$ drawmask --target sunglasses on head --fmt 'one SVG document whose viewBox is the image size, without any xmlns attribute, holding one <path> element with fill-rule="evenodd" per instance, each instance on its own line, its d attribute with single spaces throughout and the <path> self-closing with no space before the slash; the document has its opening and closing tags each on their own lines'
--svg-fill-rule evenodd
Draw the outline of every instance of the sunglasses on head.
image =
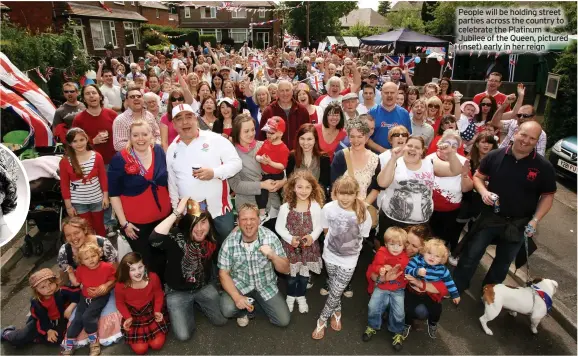
<svg viewBox="0 0 578 356">
<path fill-rule="evenodd" d="M 76 90 L 65 90 L 63 91 L 65 94 L 69 94 L 76 93 Z"/>
<path fill-rule="evenodd" d="M 517 114 L 517 117 L 520 118 L 530 118 L 534 116 L 533 114 L 522 114 L 521 113 Z"/>
<path fill-rule="evenodd" d="M 436 104 L 430 104 L 429 103 L 428 108 L 434 108 L 439 109 L 440 106 Z"/>
<path fill-rule="evenodd" d="M 481 107 L 486 106 L 490 107 L 492 104 L 490 103 L 481 103 L 480 105 Z"/>
<path fill-rule="evenodd" d="M 170 100 L 172 102 L 180 101 L 184 101 L 184 98 L 182 97 L 171 97 Z"/>
<path fill-rule="evenodd" d="M 393 138 L 398 137 L 405 137 L 405 138 L 409 137 L 409 134 L 407 133 L 394 133 L 390 136 Z"/>
</svg>

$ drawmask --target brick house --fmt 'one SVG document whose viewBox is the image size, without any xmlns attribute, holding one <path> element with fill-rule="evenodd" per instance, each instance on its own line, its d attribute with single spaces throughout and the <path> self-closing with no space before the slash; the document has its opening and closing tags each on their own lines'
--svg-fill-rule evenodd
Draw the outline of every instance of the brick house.
<svg viewBox="0 0 578 356">
<path fill-rule="evenodd" d="M 232 3 L 234 8 L 238 3 L 242 10 L 236 11 L 230 11 L 226 9 L 219 9 L 223 3 L 215 1 L 203 1 L 202 7 L 194 6 L 201 4 L 200 2 L 184 2 L 179 5 L 179 27 L 198 29 L 200 34 L 208 34 L 216 36 L 217 42 L 221 42 L 225 38 L 232 38 L 235 43 L 235 48 L 240 48 L 245 40 L 251 42 L 253 47 L 261 48 L 273 45 L 278 45 L 282 42 L 280 27 L 280 22 L 276 22 L 260 26 L 254 26 L 251 31 L 249 23 L 265 22 L 271 20 L 276 19 L 278 15 L 275 11 L 265 11 L 275 9 L 275 3 L 271 1 L 259 1 Z"/>
<path fill-rule="evenodd" d="M 149 24 L 153 24 L 174 27 L 178 27 L 178 11 L 176 6 L 171 6 L 170 8 L 162 3 L 150 1 L 143 2 L 139 2 L 138 6 L 140 10 L 140 14 L 147 19 Z"/>
</svg>

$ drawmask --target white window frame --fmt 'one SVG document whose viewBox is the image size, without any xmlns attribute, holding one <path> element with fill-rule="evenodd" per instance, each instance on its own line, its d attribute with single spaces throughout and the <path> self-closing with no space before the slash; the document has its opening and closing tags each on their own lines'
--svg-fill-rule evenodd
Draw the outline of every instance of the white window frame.
<svg viewBox="0 0 578 356">
<path fill-rule="evenodd" d="M 185 7 L 184 12 L 184 17 L 186 18 L 190 18 L 191 16 L 191 8 L 189 7 Z"/>
<path fill-rule="evenodd" d="M 234 41 L 236 43 L 244 43 L 242 42 L 248 41 L 248 30 L 243 28 L 234 28 L 230 29 L 230 36 Z M 243 33 L 243 31 L 245 35 L 244 39 L 240 40 L 238 40 L 233 36 L 235 35 L 239 35 Z"/>
<path fill-rule="evenodd" d="M 84 27 L 82 24 L 82 20 L 79 18 L 74 18 L 71 20 L 75 23 L 72 27 L 72 31 L 73 30 L 75 35 L 77 35 L 79 31 L 80 33 L 80 40 L 83 46 L 82 50 L 86 53 L 87 53 L 87 48 L 86 44 Z"/>
<path fill-rule="evenodd" d="M 261 19 L 266 18 L 266 12 L 264 7 L 260 7 L 258 13 L 258 17 Z"/>
<path fill-rule="evenodd" d="M 115 23 L 114 21 L 104 20 L 90 20 L 91 32 L 92 39 L 96 38 L 95 33 L 93 33 L 92 28 L 93 24 L 100 26 L 100 29 L 103 35 L 103 47 L 96 47 L 93 39 L 93 50 L 105 50 L 104 46 L 106 46 L 106 39 L 105 32 L 103 24 L 107 22 L 109 23 L 109 27 L 111 39 L 111 42 L 114 48 L 118 48 L 118 40 L 117 42 Z"/>
<path fill-rule="evenodd" d="M 231 11 L 232 18 L 237 19 L 242 19 L 247 18 L 247 11 L 246 9 L 242 9 L 242 10 L 235 11 Z"/>
<path fill-rule="evenodd" d="M 125 33 L 125 46 L 128 47 L 139 47 L 140 43 L 141 43 L 140 34 L 140 28 L 138 23 L 134 22 L 123 22 L 123 26 Z M 131 30 L 133 34 L 133 38 L 135 43 L 131 44 L 126 44 L 126 32 Z"/>
<path fill-rule="evenodd" d="M 113 1 L 114 4 L 123 5 L 124 7 L 124 4 L 125 6 L 124 1 Z"/>
<path fill-rule="evenodd" d="M 217 42 L 221 42 L 222 40 L 222 30 L 220 29 L 201 29 L 200 32 L 201 35 L 214 35 L 216 36 L 216 40 Z"/>
<path fill-rule="evenodd" d="M 200 10 L 201 19 L 216 19 L 216 12 L 217 12 L 215 7 L 210 7 L 210 17 L 206 17 L 206 7 L 201 7 Z"/>
<path fill-rule="evenodd" d="M 131 6 L 136 6 L 136 1 L 131 1 Z"/>
<path fill-rule="evenodd" d="M 160 19 L 160 13 L 159 9 L 156 9 L 156 19 Z"/>
</svg>

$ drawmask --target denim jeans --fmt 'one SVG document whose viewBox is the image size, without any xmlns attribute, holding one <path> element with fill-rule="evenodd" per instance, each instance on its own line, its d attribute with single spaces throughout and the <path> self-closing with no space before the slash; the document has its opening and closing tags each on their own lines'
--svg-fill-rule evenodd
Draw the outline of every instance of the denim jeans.
<svg viewBox="0 0 578 356">
<path fill-rule="evenodd" d="M 214 218 L 214 226 L 217 232 L 217 241 L 220 246 L 234 228 L 234 215 L 231 211 L 225 214 L 218 217 Z"/>
<path fill-rule="evenodd" d="M 106 295 L 94 298 L 87 298 L 82 295 L 80 296 L 80 300 L 77 306 L 74 318 L 67 329 L 67 339 L 75 339 L 80 333 L 84 329 L 90 338 L 92 334 L 96 334 L 98 327 L 98 321 L 102 311 L 107 304 L 110 296 L 110 292 Z"/>
<path fill-rule="evenodd" d="M 85 204 L 72 203 L 72 205 L 76 211 L 79 216 L 87 220 L 91 227 L 93 228 L 97 235 L 101 236 L 106 237 L 106 232 L 104 224 L 102 202 Z"/>
<path fill-rule="evenodd" d="M 401 333 L 404 328 L 405 313 L 404 308 L 405 290 L 403 289 L 393 290 L 395 291 L 379 289 L 377 286 L 371 296 L 368 306 L 368 325 L 372 328 L 377 330 L 381 329 L 382 320 L 382 316 L 389 305 L 388 324 L 388 330 L 394 334 Z"/>
<path fill-rule="evenodd" d="M 506 277 L 510 265 L 515 258 L 521 246 L 523 246 L 524 240 L 522 235 L 519 242 L 511 242 L 501 239 L 501 235 L 504 229 L 503 227 L 488 227 L 481 230 L 471 237 L 467 245 L 461 253 L 458 265 L 454 272 L 454 281 L 460 293 L 469 288 L 470 282 L 488 246 L 493 243 L 496 243 L 496 248 L 495 257 L 483 281 L 482 286 L 489 284 L 498 284 L 503 282 Z M 522 230 L 519 234 L 523 234 Z"/>
<path fill-rule="evenodd" d="M 287 296 L 300 297 L 305 296 L 307 288 L 308 281 L 308 277 L 303 276 L 298 273 L 295 277 L 289 276 L 288 279 Z"/>
<path fill-rule="evenodd" d="M 63 318 L 57 321 L 52 321 L 52 329 L 58 332 L 58 338 L 57 342 L 52 343 L 47 340 L 47 335 L 41 335 L 37 329 L 37 321 L 30 316 L 24 327 L 7 333 L 3 340 L 15 347 L 20 347 L 27 346 L 35 342 L 56 346 L 60 345 L 66 332 L 66 327 L 67 321 Z"/>
<path fill-rule="evenodd" d="M 265 301 L 257 291 L 254 290 L 244 295 L 255 299 L 255 310 L 261 310 L 268 316 L 271 323 L 277 326 L 284 327 L 288 325 L 290 321 L 290 313 L 284 297 L 280 292 L 276 294 L 271 298 Z M 228 293 L 224 292 L 221 296 L 220 303 L 223 314 L 226 318 L 241 317 L 247 314 L 247 310 L 243 310 L 237 309 L 234 301 Z"/>
<path fill-rule="evenodd" d="M 171 327 L 177 339 L 181 341 L 188 340 L 193 334 L 196 328 L 194 316 L 194 304 L 196 303 L 213 325 L 220 326 L 224 325 L 228 321 L 221 312 L 219 304 L 219 295 L 217 289 L 211 283 L 196 291 L 179 291 L 171 289 L 168 285 L 165 285 L 165 291 L 167 306 L 170 318 Z"/>
</svg>

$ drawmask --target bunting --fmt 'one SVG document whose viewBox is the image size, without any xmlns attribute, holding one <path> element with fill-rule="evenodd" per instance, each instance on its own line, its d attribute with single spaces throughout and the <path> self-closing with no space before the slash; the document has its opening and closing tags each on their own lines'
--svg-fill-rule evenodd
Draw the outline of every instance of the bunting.
<svg viewBox="0 0 578 356">
<path fill-rule="evenodd" d="M 268 24 L 274 23 L 282 20 L 280 19 L 275 19 L 273 20 L 272 20 L 261 22 L 250 23 L 249 25 L 250 27 L 257 26 L 262 26 Z"/>
</svg>

